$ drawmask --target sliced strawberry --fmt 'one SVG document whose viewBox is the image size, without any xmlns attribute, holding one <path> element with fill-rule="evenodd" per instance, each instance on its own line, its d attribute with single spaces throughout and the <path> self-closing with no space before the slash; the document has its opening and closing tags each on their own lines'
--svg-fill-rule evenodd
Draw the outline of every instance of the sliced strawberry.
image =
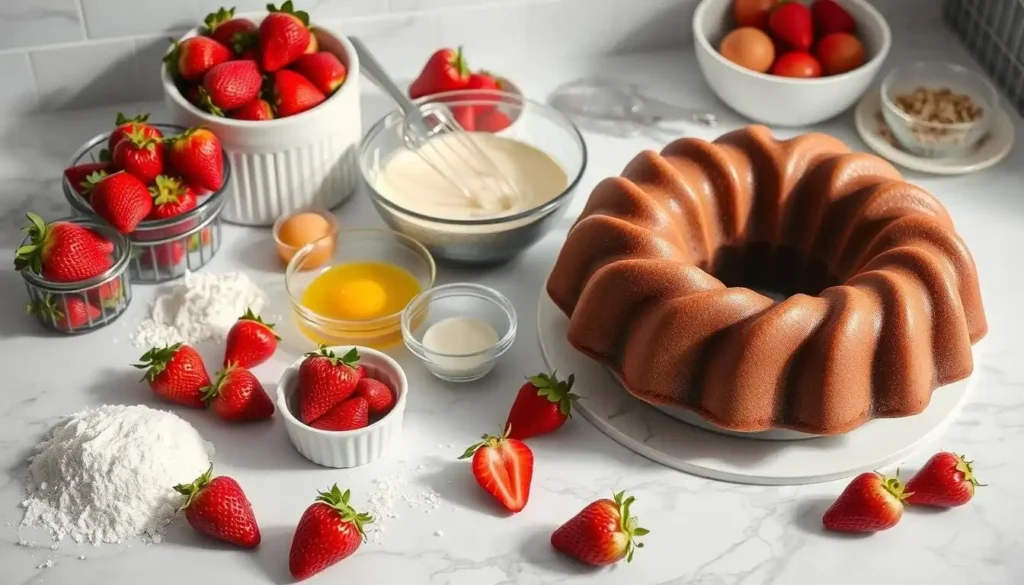
<svg viewBox="0 0 1024 585">
<path fill-rule="evenodd" d="M 495 436 L 484 434 L 481 442 L 468 448 L 459 459 L 472 458 L 472 472 L 479 485 L 507 509 L 514 513 L 521 511 L 528 503 L 534 464 L 534 455 L 526 444 L 516 439 L 510 438 L 506 434 Z"/>
</svg>

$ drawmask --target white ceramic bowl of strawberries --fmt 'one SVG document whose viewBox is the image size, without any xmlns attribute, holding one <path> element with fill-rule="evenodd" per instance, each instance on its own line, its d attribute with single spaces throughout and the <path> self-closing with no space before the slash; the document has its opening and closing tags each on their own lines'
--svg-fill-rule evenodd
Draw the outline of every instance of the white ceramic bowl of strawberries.
<svg viewBox="0 0 1024 585">
<path fill-rule="evenodd" d="M 692 26 L 698 64 L 707 83 L 723 102 L 738 113 L 757 122 L 778 126 L 807 126 L 830 119 L 848 109 L 869 89 L 891 47 L 891 32 L 882 15 L 865 0 L 827 0 L 828 6 L 814 6 L 819 1 L 733 0 L 702 0 L 694 13 Z"/>
<path fill-rule="evenodd" d="M 211 34 L 206 24 L 192 29 L 179 40 L 182 53 L 169 52 L 168 60 L 178 72 L 177 80 L 164 66 L 161 72 L 166 104 L 174 121 L 186 126 L 202 125 L 212 130 L 222 141 L 234 176 L 227 188 L 224 220 L 239 224 L 269 226 L 280 216 L 315 204 L 332 209 L 349 197 L 359 183 L 355 152 L 362 134 L 359 95 L 360 66 L 353 46 L 345 37 L 318 25 L 307 27 L 308 16 L 286 2 L 281 12 L 235 15 L 225 14 L 220 19 L 233 24 L 219 24 Z M 321 79 L 299 64 L 318 60 L 310 56 L 317 53 L 344 67 L 344 75 L 340 86 Z M 253 40 L 228 49 L 213 38 L 223 26 L 233 27 L 243 20 L 242 33 L 257 27 Z M 279 27 L 290 27 L 307 46 L 296 56 L 294 48 L 261 39 L 275 37 Z M 263 74 L 269 74 L 269 94 L 259 95 Z M 274 119 L 258 119 L 270 106 Z M 197 56 L 193 61 L 181 61 L 181 54 Z M 188 95 L 205 108 L 192 104 Z M 205 96 L 199 96 L 198 87 L 203 87 Z M 257 42 L 257 48 L 245 46 Z M 190 79 L 183 79 L 183 69 Z"/>
<path fill-rule="evenodd" d="M 402 368 L 387 354 L 362 346 L 320 347 L 319 352 L 327 352 L 337 358 L 332 365 L 325 365 L 323 353 L 303 356 L 284 372 L 278 384 L 277 401 L 291 443 L 302 456 L 318 465 L 334 468 L 349 468 L 364 465 L 379 458 L 400 439 L 408 391 L 408 380 Z M 381 385 L 391 392 L 391 401 L 375 408 L 364 403 L 377 401 L 371 394 L 381 389 Z M 316 418 L 306 425 L 300 418 L 310 410 L 302 408 L 305 400 L 307 404 L 313 402 L 312 393 L 316 395 L 319 406 L 315 413 Z M 299 374 L 304 362 L 314 359 L 322 361 L 316 372 Z M 338 387 L 339 381 L 350 380 L 355 375 L 358 387 L 351 389 Z M 340 392 L 324 399 L 323 388 L 329 393 Z M 357 379 L 366 377 L 372 385 Z M 308 383 L 310 379 L 318 380 L 316 384 Z M 366 407 L 377 411 L 366 413 Z M 357 361 L 350 360 L 357 355 Z"/>
</svg>

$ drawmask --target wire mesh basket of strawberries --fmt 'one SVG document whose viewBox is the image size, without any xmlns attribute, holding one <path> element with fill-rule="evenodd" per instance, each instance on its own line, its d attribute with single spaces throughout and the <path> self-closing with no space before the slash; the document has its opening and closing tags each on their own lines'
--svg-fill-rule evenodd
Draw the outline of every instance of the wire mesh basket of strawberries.
<svg viewBox="0 0 1024 585">
<path fill-rule="evenodd" d="M 91 139 L 76 152 L 69 167 L 64 170 L 63 191 L 76 215 L 103 220 L 119 232 L 128 236 L 134 246 L 129 268 L 133 283 L 159 283 L 182 276 L 185 272 L 198 270 L 213 258 L 221 243 L 220 218 L 225 202 L 223 193 L 231 172 L 218 137 L 204 127 L 186 128 L 170 124 L 150 123 L 145 113 L 130 119 L 119 114 L 113 130 Z"/>
<path fill-rule="evenodd" d="M 35 316 L 44 327 L 66 334 L 77 334 L 95 330 L 112 322 L 126 310 L 131 300 L 131 288 L 127 270 L 131 257 L 132 246 L 128 238 L 104 222 L 81 218 L 66 218 L 47 223 L 38 215 L 29 213 L 23 231 L 27 234 L 15 254 L 15 267 L 24 278 L 29 299 L 27 311 Z"/>
</svg>

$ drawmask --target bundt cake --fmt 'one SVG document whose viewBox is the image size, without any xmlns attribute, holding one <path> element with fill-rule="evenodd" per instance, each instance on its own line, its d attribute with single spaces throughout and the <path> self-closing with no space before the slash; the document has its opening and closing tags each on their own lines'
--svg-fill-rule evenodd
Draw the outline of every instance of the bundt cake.
<svg viewBox="0 0 1024 585">
<path fill-rule="evenodd" d="M 931 194 L 905 181 L 894 167 L 876 156 L 853 152 L 832 136 L 812 133 L 779 142 L 766 127 L 752 126 L 723 135 L 712 143 L 689 137 L 672 142 L 658 154 L 646 150 L 628 164 L 621 176 L 601 181 L 572 228 L 546 284 L 548 295 L 569 318 L 568 341 L 578 350 L 611 369 L 631 395 L 652 404 L 690 409 L 720 428 L 744 432 L 786 429 L 821 435 L 846 433 L 873 418 L 910 416 L 925 410 L 936 387 L 967 377 L 973 370 L 971 346 L 988 332 L 974 263 L 942 205 Z M 757 291 L 779 292 L 781 301 Z"/>
</svg>

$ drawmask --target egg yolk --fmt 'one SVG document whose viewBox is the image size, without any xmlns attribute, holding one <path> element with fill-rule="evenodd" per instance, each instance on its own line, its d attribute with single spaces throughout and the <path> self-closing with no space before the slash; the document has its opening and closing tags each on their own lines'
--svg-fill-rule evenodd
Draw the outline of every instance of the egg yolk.
<svg viewBox="0 0 1024 585">
<path fill-rule="evenodd" d="M 337 313 L 342 319 L 351 320 L 363 320 L 375 317 L 383 311 L 387 300 L 387 294 L 384 288 L 376 282 L 366 279 L 356 279 L 342 284 L 336 289 L 334 299 L 336 306 Z"/>
</svg>

